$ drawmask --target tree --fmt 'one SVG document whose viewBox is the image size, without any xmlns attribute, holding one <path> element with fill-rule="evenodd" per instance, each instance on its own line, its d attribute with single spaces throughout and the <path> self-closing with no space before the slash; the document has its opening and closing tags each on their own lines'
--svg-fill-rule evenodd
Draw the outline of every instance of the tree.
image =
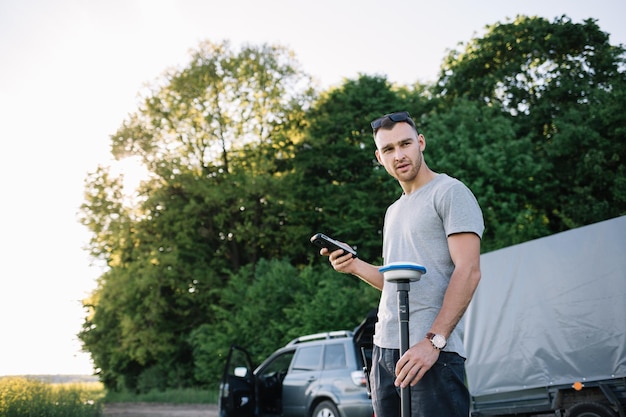
<svg viewBox="0 0 626 417">
<path fill-rule="evenodd" d="M 281 244 L 283 220 L 288 191 L 280 186 L 280 177 L 291 168 L 284 161 L 289 159 L 298 140 L 303 113 L 312 97 L 308 76 L 300 70 L 291 52 L 283 48 L 265 45 L 259 47 L 245 46 L 236 53 L 227 42 L 217 45 L 206 42 L 193 55 L 188 67 L 166 73 L 145 99 L 143 107 L 129 118 L 112 137 L 112 153 L 117 158 L 132 156 L 139 158 L 151 174 L 138 191 L 140 198 L 132 205 L 126 204 L 121 178 L 114 178 L 102 167 L 87 179 L 86 203 L 82 207 L 82 222 L 94 233 L 90 245 L 91 255 L 105 261 L 110 270 L 99 279 L 97 288 L 85 304 L 89 312 L 80 335 L 84 348 L 91 352 L 107 388 L 149 389 L 193 384 L 193 360 L 187 338 L 193 329 L 212 320 L 210 307 L 217 298 L 216 290 L 225 285 L 229 273 L 265 257 L 277 256 L 293 247 Z M 115 343 L 101 343 L 106 335 L 116 335 Z"/>
<path fill-rule="evenodd" d="M 547 214 L 534 204 L 543 189 L 536 180 L 547 167 L 540 160 L 536 160 L 528 150 L 533 148 L 529 135 L 521 137 L 512 118 L 495 106 L 482 106 L 474 101 L 460 99 L 444 111 L 433 113 L 426 118 L 422 131 L 426 139 L 425 160 L 434 171 L 445 173 L 462 181 L 472 190 L 482 209 L 486 227 L 480 250 L 484 252 L 523 242 L 548 233 L 545 222 Z"/>
<path fill-rule="evenodd" d="M 309 237 L 316 232 L 323 232 L 356 246 L 365 259 L 373 260 L 380 256 L 382 243 L 382 222 L 386 206 L 398 197 L 401 191 L 397 184 L 376 161 L 370 121 L 386 113 L 406 109 L 419 116 L 425 107 L 424 87 L 417 85 L 412 89 L 393 85 L 383 77 L 361 75 L 355 80 L 347 80 L 340 86 L 323 93 L 308 113 L 309 124 L 306 136 L 297 149 L 294 160 L 294 174 L 289 178 L 298 204 L 294 215 L 297 223 L 307 224 Z"/>
<path fill-rule="evenodd" d="M 471 40 L 462 51 L 453 50 L 445 60 L 435 92 L 447 107 L 461 96 L 481 105 L 501 108 L 511 116 L 517 137 L 505 140 L 529 142 L 517 148 L 525 150 L 532 165 L 542 167 L 542 172 L 533 171 L 534 192 L 527 194 L 524 188 L 509 190 L 527 200 L 519 206 L 517 229 L 524 228 L 529 215 L 537 227 L 530 233 L 524 233 L 520 238 L 529 239 L 617 216 L 626 212 L 624 181 L 624 156 L 626 152 L 626 138 L 622 128 L 626 121 L 626 115 L 618 109 L 626 87 L 624 68 L 624 47 L 609 45 L 607 36 L 591 18 L 578 25 L 565 16 L 555 19 L 552 23 L 543 18 L 519 16 L 513 22 L 505 24 L 498 23 L 489 27 L 485 36 Z M 506 231 L 504 225 L 498 223 L 497 228 Z"/>
</svg>

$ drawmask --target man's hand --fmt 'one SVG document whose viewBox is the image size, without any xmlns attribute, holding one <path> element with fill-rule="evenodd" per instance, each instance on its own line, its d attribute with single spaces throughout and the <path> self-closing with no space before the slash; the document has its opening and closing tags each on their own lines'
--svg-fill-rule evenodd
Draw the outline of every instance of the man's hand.
<svg viewBox="0 0 626 417">
<path fill-rule="evenodd" d="M 379 290 L 382 290 L 384 283 L 384 279 L 383 274 L 379 272 L 378 267 L 370 264 L 357 257 L 353 258 L 351 254 L 342 255 L 344 251 L 340 249 L 330 253 L 327 248 L 323 248 L 319 251 L 321 255 L 329 257 L 329 261 L 331 265 L 336 271 L 347 274 L 353 274 Z"/>
<path fill-rule="evenodd" d="M 329 257 L 329 261 L 334 269 L 339 272 L 348 274 L 354 272 L 351 268 L 354 259 L 351 254 L 347 254 L 343 255 L 344 251 L 340 249 L 333 252 L 329 252 L 327 248 L 323 248 L 319 251 L 321 255 Z"/>
<path fill-rule="evenodd" d="M 395 386 L 405 388 L 408 386 L 415 386 L 424 375 L 434 364 L 438 359 L 440 351 L 433 347 L 432 343 L 427 338 L 423 340 L 411 347 L 399 360 L 396 365 L 395 371 L 396 375 Z"/>
</svg>

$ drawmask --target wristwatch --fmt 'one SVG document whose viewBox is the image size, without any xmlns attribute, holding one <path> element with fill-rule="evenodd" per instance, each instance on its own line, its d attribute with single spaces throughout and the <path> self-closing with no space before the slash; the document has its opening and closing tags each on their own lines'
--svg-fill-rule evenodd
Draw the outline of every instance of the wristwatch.
<svg viewBox="0 0 626 417">
<path fill-rule="evenodd" d="M 447 342 L 446 338 L 443 335 L 430 332 L 426 334 L 426 338 L 430 340 L 434 348 L 440 350 L 444 348 L 446 346 Z"/>
</svg>

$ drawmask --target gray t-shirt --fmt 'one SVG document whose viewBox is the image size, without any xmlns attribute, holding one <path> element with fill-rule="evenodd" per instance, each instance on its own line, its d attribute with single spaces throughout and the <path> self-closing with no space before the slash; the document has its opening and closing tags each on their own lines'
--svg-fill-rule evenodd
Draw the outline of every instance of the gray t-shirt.
<svg viewBox="0 0 626 417">
<path fill-rule="evenodd" d="M 453 233 L 472 232 L 482 238 L 484 224 L 481 210 L 474 195 L 462 182 L 445 174 L 438 174 L 433 180 L 409 195 L 403 195 L 388 208 L 384 219 L 383 242 L 383 257 L 386 265 L 393 262 L 413 262 L 424 266 L 427 271 L 420 280 L 411 283 L 409 294 L 409 345 L 412 346 L 424 338 L 429 330 L 440 309 L 454 267 L 447 244 L 447 237 Z M 381 296 L 374 338 L 374 343 L 380 347 L 398 349 L 400 345 L 399 332 L 397 284 L 385 282 Z M 463 342 L 463 320 L 460 321 L 452 333 L 444 350 L 457 353 L 465 357 Z"/>
</svg>

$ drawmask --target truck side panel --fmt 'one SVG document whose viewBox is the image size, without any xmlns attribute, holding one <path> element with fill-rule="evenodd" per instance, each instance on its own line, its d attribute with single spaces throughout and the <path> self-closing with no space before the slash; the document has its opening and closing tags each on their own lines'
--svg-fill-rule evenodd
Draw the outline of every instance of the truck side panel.
<svg viewBox="0 0 626 417">
<path fill-rule="evenodd" d="M 482 280 L 465 317 L 466 323 L 465 345 L 468 355 L 466 366 L 469 386 L 472 397 L 500 397 L 505 394 L 506 401 L 515 401 L 517 391 L 523 397 L 523 391 L 545 397 L 541 401 L 554 401 L 549 392 L 550 387 L 569 386 L 578 381 L 583 383 L 626 377 L 626 216 L 616 218 L 481 255 Z"/>
</svg>

